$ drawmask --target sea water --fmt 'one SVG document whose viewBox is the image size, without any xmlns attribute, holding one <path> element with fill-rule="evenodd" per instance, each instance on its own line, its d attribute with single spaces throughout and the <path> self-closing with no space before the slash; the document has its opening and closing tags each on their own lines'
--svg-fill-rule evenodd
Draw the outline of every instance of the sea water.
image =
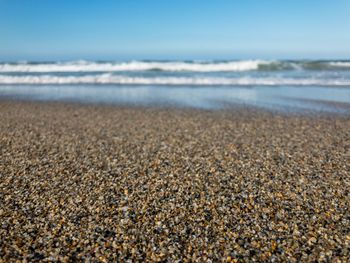
<svg viewBox="0 0 350 263">
<path fill-rule="evenodd" d="M 74 101 L 78 102 L 141 105 L 165 105 L 211 109 L 221 108 L 241 104 L 280 110 L 307 110 L 341 112 L 348 113 L 350 108 L 350 61 L 275 60 L 233 60 L 231 61 L 126 61 L 122 62 L 106 61 L 31 62 L 0 63 L 0 97 L 5 98 L 52 101 Z"/>
</svg>

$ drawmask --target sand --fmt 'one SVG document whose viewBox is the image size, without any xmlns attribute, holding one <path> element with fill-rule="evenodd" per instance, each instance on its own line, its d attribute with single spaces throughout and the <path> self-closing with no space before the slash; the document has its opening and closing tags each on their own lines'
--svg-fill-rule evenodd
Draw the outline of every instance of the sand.
<svg viewBox="0 0 350 263">
<path fill-rule="evenodd" d="M 55 261 L 168 261 L 227 262 L 250 261 L 350 261 L 350 117 L 343 115 L 303 115 L 275 113 L 241 108 L 232 110 L 210 111 L 179 109 L 80 105 L 57 103 L 12 102 L 0 101 L 0 260 Z"/>
</svg>

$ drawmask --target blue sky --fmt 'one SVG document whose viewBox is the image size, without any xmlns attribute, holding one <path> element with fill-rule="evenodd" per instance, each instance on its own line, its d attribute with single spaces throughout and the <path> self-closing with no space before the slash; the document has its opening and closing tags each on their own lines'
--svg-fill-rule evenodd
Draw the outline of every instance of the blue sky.
<svg viewBox="0 0 350 263">
<path fill-rule="evenodd" d="M 34 60 L 77 59 L 195 59 L 270 58 L 350 58 L 350 0 L 344 0 L 183 0 L 73 0 L 0 0 L 0 60 Z"/>
</svg>

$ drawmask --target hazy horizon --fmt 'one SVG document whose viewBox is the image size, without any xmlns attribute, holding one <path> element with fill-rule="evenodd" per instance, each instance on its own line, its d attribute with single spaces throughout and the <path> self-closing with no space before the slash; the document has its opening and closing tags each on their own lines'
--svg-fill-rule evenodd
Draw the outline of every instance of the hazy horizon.
<svg viewBox="0 0 350 263">
<path fill-rule="evenodd" d="M 215 57 L 207 56 L 168 56 L 170 57 L 162 56 L 144 56 L 146 57 L 138 56 L 111 56 L 86 56 L 58 57 L 54 56 L 17 58 L 1 58 L 0 63 L 15 63 L 30 62 L 37 63 L 64 62 L 84 61 L 99 62 L 119 62 L 142 61 L 158 61 L 162 62 L 171 61 L 201 61 L 205 62 L 216 61 L 242 61 L 251 60 L 280 61 L 350 61 L 350 57 L 338 56 L 327 57 L 319 56 L 292 56 L 288 57 L 280 56 L 276 56 L 272 57 L 268 56 L 235 56 L 219 56 Z"/>
</svg>

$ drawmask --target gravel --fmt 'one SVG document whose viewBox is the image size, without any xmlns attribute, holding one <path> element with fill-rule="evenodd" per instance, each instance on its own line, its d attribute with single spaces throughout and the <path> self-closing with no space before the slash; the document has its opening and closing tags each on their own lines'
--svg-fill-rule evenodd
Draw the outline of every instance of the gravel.
<svg viewBox="0 0 350 263">
<path fill-rule="evenodd" d="M 144 107 L 99 106 L 52 103 L 8 102 L 0 101 L 0 261 L 88 261 L 113 262 L 117 261 L 218 262 L 264 261 L 279 262 L 317 261 L 350 262 L 350 115 L 298 115 L 267 112 L 241 108 L 233 110 L 209 111 Z"/>
</svg>

